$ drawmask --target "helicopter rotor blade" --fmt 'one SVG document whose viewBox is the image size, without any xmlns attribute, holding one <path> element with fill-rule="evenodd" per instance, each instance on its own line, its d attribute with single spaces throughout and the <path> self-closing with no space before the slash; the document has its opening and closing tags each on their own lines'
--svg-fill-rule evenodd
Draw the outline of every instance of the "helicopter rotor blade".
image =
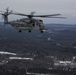
<svg viewBox="0 0 76 75">
<path fill-rule="evenodd" d="M 34 15 L 35 13 L 36 12 L 31 12 L 30 16 L 31 15 Z"/>
<path fill-rule="evenodd" d="M 45 18 L 46 17 L 57 16 L 61 15 L 62 14 L 57 14 L 45 15 L 34 15 L 35 12 L 31 12 L 31 14 L 29 15 L 24 14 L 20 13 L 13 13 L 11 14 L 17 15 L 30 17 L 41 17 Z"/>
<path fill-rule="evenodd" d="M 4 13 L 0 13 L 1 16 L 2 14 L 2 20 L 4 17 Z"/>
<path fill-rule="evenodd" d="M 9 7 L 7 7 L 6 10 L 7 14 L 9 11 Z"/>
<path fill-rule="evenodd" d="M 47 18 L 56 18 L 67 19 L 66 17 L 44 17 Z"/>
<path fill-rule="evenodd" d="M 54 16 L 58 16 L 62 14 L 52 14 L 50 15 L 34 15 L 34 17 L 45 17 L 43 18 L 48 17 L 51 16 L 49 17 Z"/>
</svg>

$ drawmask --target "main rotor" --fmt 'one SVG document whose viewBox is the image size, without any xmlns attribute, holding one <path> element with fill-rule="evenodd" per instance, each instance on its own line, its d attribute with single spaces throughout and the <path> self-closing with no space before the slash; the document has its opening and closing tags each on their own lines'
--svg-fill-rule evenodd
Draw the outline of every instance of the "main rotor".
<svg viewBox="0 0 76 75">
<path fill-rule="evenodd" d="M 29 18 L 29 19 L 33 19 L 31 18 L 35 17 L 48 18 L 60 18 L 65 19 L 65 17 L 57 17 L 55 16 L 60 16 L 62 14 L 57 14 L 45 15 L 35 15 L 34 16 L 35 12 L 31 12 L 29 15 L 21 13 L 16 12 L 11 10 L 10 11 L 8 6 L 6 9 L 6 11 L 0 11 L 1 13 L 0 14 L 3 16 L 7 16 L 13 14 L 14 15 L 25 16 Z"/>
</svg>

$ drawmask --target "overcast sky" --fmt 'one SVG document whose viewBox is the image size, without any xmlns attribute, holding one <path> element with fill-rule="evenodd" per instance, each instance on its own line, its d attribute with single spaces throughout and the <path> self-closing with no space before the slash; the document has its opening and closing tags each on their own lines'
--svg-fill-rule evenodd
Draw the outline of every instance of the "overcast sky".
<svg viewBox="0 0 76 75">
<path fill-rule="evenodd" d="M 44 20 L 44 23 L 63 23 L 72 24 L 76 24 L 76 0 L 0 0 L 0 10 L 4 10 L 8 7 L 13 10 L 21 13 L 30 14 L 31 11 L 36 11 L 36 14 L 57 14 L 55 13 L 59 14 L 63 14 L 61 16 L 67 17 L 67 19 L 47 19 L 39 18 Z M 20 18 L 17 16 L 10 16 L 9 19 L 11 19 L 11 20 L 15 18 Z M 0 15 L 0 17 L 1 22 L 2 20 Z"/>
</svg>

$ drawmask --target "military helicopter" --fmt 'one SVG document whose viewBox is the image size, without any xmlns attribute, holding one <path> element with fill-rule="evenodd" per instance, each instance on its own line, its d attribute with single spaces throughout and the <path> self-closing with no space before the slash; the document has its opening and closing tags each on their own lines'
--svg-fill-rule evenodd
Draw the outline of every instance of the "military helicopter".
<svg viewBox="0 0 76 75">
<path fill-rule="evenodd" d="M 7 11 L 0 11 L 2 13 L 0 13 L 2 16 L 4 20 L 4 24 L 7 25 L 5 24 L 9 24 L 15 28 L 19 30 L 19 32 L 22 32 L 22 30 L 28 30 L 28 32 L 32 32 L 30 31 L 34 29 L 39 29 L 42 34 L 44 30 L 47 30 L 44 25 L 43 20 L 34 18 L 35 17 L 48 18 L 60 18 L 65 19 L 65 17 L 56 17 L 54 16 L 58 16 L 62 14 L 58 14 L 44 15 L 35 15 L 34 16 L 35 12 L 31 12 L 31 14 L 29 15 L 24 14 L 12 11 L 11 9 L 10 11 L 8 7 L 6 10 Z M 14 21 L 8 21 L 8 16 L 12 14 L 15 15 L 25 16 L 28 18 L 22 18 L 18 20 L 18 19 Z"/>
</svg>

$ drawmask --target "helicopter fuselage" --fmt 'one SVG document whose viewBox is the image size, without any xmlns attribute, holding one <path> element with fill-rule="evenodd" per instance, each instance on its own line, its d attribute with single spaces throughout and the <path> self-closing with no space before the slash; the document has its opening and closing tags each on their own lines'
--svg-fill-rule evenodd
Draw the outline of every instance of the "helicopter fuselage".
<svg viewBox="0 0 76 75">
<path fill-rule="evenodd" d="M 22 19 L 13 21 L 6 22 L 8 23 L 5 24 L 9 24 L 20 31 L 25 30 L 26 30 L 30 31 L 34 29 L 38 29 L 42 31 L 43 29 L 44 31 L 44 28 L 43 21 L 39 19 L 32 19 L 30 23 L 30 20 L 27 18 Z"/>
</svg>

